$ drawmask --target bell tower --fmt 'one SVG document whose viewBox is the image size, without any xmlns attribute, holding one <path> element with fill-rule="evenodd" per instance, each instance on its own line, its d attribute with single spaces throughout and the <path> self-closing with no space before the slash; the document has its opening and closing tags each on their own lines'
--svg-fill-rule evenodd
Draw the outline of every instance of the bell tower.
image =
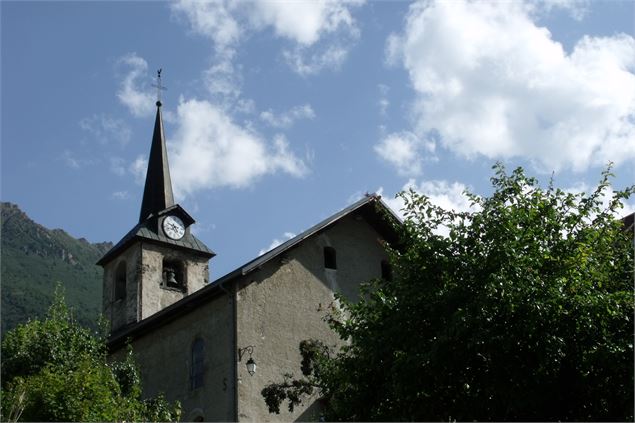
<svg viewBox="0 0 635 423">
<path fill-rule="evenodd" d="M 161 100 L 156 102 L 157 110 L 139 221 L 118 243 L 96 263 L 103 267 L 103 312 L 110 322 L 111 332 L 115 332 L 130 324 L 140 321 L 159 311 L 203 287 L 209 282 L 208 262 L 215 254 L 191 233 L 191 227 L 196 221 L 179 205 L 174 203 L 161 111 Z"/>
</svg>

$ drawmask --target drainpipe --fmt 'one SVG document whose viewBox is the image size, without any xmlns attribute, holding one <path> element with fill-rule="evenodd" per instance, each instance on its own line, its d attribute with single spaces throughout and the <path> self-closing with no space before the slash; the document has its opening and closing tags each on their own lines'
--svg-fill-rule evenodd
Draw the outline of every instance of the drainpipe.
<svg viewBox="0 0 635 423">
<path fill-rule="evenodd" d="M 236 352 L 238 348 L 237 343 L 237 315 L 236 296 L 236 292 L 233 292 L 224 287 L 224 283 L 219 284 L 220 289 L 228 295 L 231 306 L 232 324 L 231 337 L 230 354 L 233 371 L 234 376 L 232 382 L 233 396 L 232 394 L 233 421 L 238 422 L 238 370 L 236 356 Z"/>
</svg>

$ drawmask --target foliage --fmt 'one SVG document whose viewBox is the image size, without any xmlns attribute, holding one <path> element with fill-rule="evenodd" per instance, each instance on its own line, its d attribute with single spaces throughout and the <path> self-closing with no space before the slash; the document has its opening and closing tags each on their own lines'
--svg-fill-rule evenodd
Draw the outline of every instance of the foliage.
<svg viewBox="0 0 635 423">
<path fill-rule="evenodd" d="M 83 325 L 95 328 L 101 305 L 102 271 L 95 263 L 108 250 L 112 247 L 111 243 L 92 244 L 83 239 L 76 239 L 60 229 L 50 230 L 36 223 L 14 204 L 0 202 L 1 222 L 0 253 L 1 251 L 0 270 L 2 278 L 1 308 L 2 312 L 1 327 L 2 334 L 33 317 L 42 318 L 53 299 L 53 286 L 51 282 L 62 282 L 65 289 L 66 302 L 76 309 L 75 318 Z"/>
<path fill-rule="evenodd" d="M 149 400 L 142 400 L 139 374 L 130 348 L 123 361 L 108 362 L 105 336 L 92 334 L 89 330 L 77 324 L 58 289 L 55 295 L 55 299 L 44 320 L 33 320 L 8 332 L 2 342 L 2 421 L 177 421 L 180 416 L 180 406 L 170 404 L 162 397 Z"/>
<path fill-rule="evenodd" d="M 313 394 L 315 385 L 313 381 L 316 374 L 314 371 L 319 371 L 319 366 L 316 370 L 315 363 L 322 357 L 328 357 L 329 350 L 322 342 L 315 340 L 302 340 L 299 347 L 302 358 L 301 367 L 302 374 L 306 377 L 311 377 L 311 380 L 305 378 L 301 379 L 294 379 L 293 374 L 289 373 L 283 375 L 283 382 L 269 385 L 264 388 L 261 393 L 270 412 L 280 414 L 280 404 L 287 399 L 289 412 L 293 412 L 295 407 L 301 404 L 303 396 Z"/>
<path fill-rule="evenodd" d="M 412 191 L 403 194 L 406 220 L 400 228 L 402 244 L 390 252 L 394 281 L 375 280 L 366 285 L 360 301 L 353 303 L 339 297 L 343 309 L 330 317 L 331 326 L 346 343 L 334 356 L 318 349 L 312 360 L 313 372 L 300 379 L 307 385 L 319 390 L 326 404 L 327 419 L 356 421 L 435 420 L 615 420 L 633 420 L 633 316 L 635 311 L 633 280 L 633 234 L 625 232 L 621 221 L 613 217 L 635 188 L 617 192 L 605 207 L 602 200 L 610 185 L 610 168 L 604 172 L 596 190 L 591 195 L 567 193 L 551 184 L 544 190 L 520 168 L 508 175 L 502 165 L 494 166 L 493 194 L 486 198 L 469 195 L 477 211 L 456 213 L 436 207 L 424 196 Z M 268 386 L 270 412 L 279 411 L 280 401 L 294 400 L 293 381 Z"/>
</svg>

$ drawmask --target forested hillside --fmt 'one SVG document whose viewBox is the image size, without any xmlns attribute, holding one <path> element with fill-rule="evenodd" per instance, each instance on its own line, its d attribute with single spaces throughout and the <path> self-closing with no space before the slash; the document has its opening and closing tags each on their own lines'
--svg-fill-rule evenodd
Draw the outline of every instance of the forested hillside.
<svg viewBox="0 0 635 423">
<path fill-rule="evenodd" d="M 102 269 L 94 264 L 102 255 L 112 247 L 111 243 L 92 244 L 83 238 L 76 239 L 60 229 L 48 229 L 31 220 L 17 205 L 9 203 L 1 203 L 1 307 L 1 327 L 2 333 L 31 318 L 44 316 L 52 301 L 55 287 L 59 282 L 64 288 L 67 302 L 74 310 L 76 317 L 81 324 L 94 326 L 101 307 Z"/>
</svg>

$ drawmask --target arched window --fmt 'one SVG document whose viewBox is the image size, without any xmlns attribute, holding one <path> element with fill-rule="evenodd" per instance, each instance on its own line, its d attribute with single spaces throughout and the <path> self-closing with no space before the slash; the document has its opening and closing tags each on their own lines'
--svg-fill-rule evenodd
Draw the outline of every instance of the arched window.
<svg viewBox="0 0 635 423">
<path fill-rule="evenodd" d="M 191 354 L 191 373 L 190 377 L 191 385 L 191 389 L 196 389 L 204 385 L 204 351 L 205 347 L 203 339 L 199 338 L 196 338 L 192 345 Z"/>
<path fill-rule="evenodd" d="M 115 274 L 115 300 L 120 300 L 126 298 L 126 291 L 127 273 L 126 262 L 122 260 L 118 265 Z"/>
<path fill-rule="evenodd" d="M 337 269 L 336 250 L 332 247 L 327 247 L 324 247 L 324 267 L 328 269 Z"/>
<path fill-rule="evenodd" d="M 381 278 L 387 281 L 392 281 L 393 277 L 392 272 L 392 268 L 390 264 L 387 260 L 382 260 L 381 263 Z"/>
</svg>

